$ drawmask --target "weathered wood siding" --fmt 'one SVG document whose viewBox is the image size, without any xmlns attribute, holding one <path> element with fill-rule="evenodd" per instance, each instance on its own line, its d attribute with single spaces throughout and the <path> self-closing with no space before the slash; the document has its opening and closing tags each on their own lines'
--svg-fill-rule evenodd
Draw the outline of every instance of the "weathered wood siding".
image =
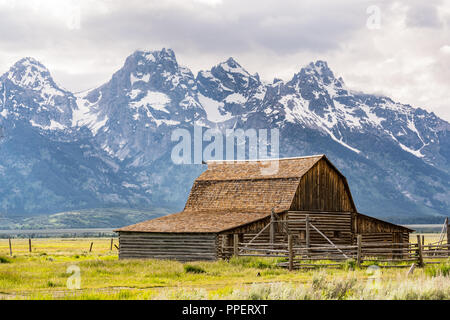
<svg viewBox="0 0 450 320">
<path fill-rule="evenodd" d="M 352 244 L 353 240 L 352 225 L 352 214 L 349 212 L 328 212 L 288 211 L 289 229 L 291 233 L 298 236 L 296 242 L 306 245 L 305 234 L 306 225 L 304 221 L 308 214 L 310 222 L 312 224 L 328 237 L 333 243 L 338 244 L 347 245 Z M 310 244 L 329 244 L 329 242 L 313 228 L 310 226 Z"/>
<path fill-rule="evenodd" d="M 362 233 L 362 242 L 365 243 L 408 243 L 409 241 L 409 233 L 407 232 L 398 233 L 394 232 L 395 233 L 385 232 L 380 232 L 376 233 Z"/>
<path fill-rule="evenodd" d="M 251 240 L 265 227 L 270 223 L 270 217 L 268 217 L 259 221 L 221 233 L 218 237 L 219 252 L 218 257 L 221 258 L 226 259 L 230 258 L 233 254 L 233 250 L 234 240 L 233 235 L 238 233 L 239 237 L 239 241 L 247 243 Z M 270 242 L 270 232 L 268 228 L 260 234 L 252 243 L 266 243 Z M 281 232 L 281 226 L 277 223 L 275 226 L 276 232 L 277 230 L 275 240 L 277 243 L 287 241 L 287 237 L 286 234 Z M 286 219 L 287 215 L 285 214 L 279 214 L 279 219 Z"/>
<path fill-rule="evenodd" d="M 409 232 L 402 227 L 370 217 L 361 214 L 357 214 L 355 218 L 355 225 L 356 233 L 361 234 L 363 242 L 379 242 L 402 243 L 409 243 Z"/>
<path fill-rule="evenodd" d="M 361 234 L 363 243 L 393 243 L 393 235 L 392 233 L 384 232 L 386 233 L 379 232 L 381 233 L 363 233 Z"/>
<path fill-rule="evenodd" d="M 290 210 L 301 211 L 305 211 L 350 212 L 355 212 L 356 210 L 351 199 L 350 191 L 343 176 L 325 160 L 322 159 L 302 177 L 293 201 Z"/>
<path fill-rule="evenodd" d="M 217 259 L 217 234 L 195 233 L 190 234 L 186 233 L 181 234 L 177 233 L 157 233 L 135 232 L 119 232 L 119 259 L 138 258 L 170 259 L 182 261 L 205 260 L 213 260 Z"/>
<path fill-rule="evenodd" d="M 370 217 L 359 214 L 356 217 L 356 231 L 361 234 L 366 233 L 377 233 L 386 232 L 390 233 L 395 232 L 401 232 L 404 230 L 400 226 L 396 226 L 380 220 Z"/>
<path fill-rule="evenodd" d="M 275 230 L 275 243 L 287 243 L 287 239 L 286 226 L 289 233 L 294 235 L 294 244 L 298 245 L 302 245 L 306 244 L 305 224 L 304 220 L 308 214 L 311 223 L 315 226 L 331 240 L 335 244 L 349 245 L 353 243 L 354 236 L 352 232 L 352 214 L 349 212 L 326 212 L 304 211 L 290 211 L 284 214 L 280 214 L 279 221 L 285 220 L 290 222 L 285 224 L 277 223 Z M 329 245 L 328 241 L 310 226 L 310 244 L 325 244 Z M 270 229 L 266 228 L 252 243 L 270 243 Z M 250 242 L 262 228 L 253 232 L 248 232 L 243 234 L 243 238 L 244 242 Z M 229 248 L 233 245 L 231 236 L 224 242 Z M 231 249 L 228 253 L 232 253 Z"/>
</svg>

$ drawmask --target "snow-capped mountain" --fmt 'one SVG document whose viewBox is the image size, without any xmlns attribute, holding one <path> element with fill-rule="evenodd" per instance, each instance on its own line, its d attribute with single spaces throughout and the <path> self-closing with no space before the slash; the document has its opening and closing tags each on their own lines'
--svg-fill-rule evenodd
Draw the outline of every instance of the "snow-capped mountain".
<svg viewBox="0 0 450 320">
<path fill-rule="evenodd" d="M 289 81 L 275 80 L 271 83 L 262 82 L 257 74 L 250 74 L 233 57 L 195 76 L 188 68 L 179 65 L 172 49 L 157 51 L 136 51 L 126 59 L 124 66 L 114 74 L 108 82 L 98 88 L 75 94 L 58 87 L 45 67 L 33 58 L 22 59 L 0 78 L 0 123 L 6 136 L 0 144 L 0 211 L 10 214 L 31 214 L 55 212 L 64 210 L 114 206 L 142 208 L 148 206 L 170 206 L 181 208 L 194 179 L 205 168 L 200 165 L 176 165 L 171 161 L 170 154 L 174 144 L 170 139 L 172 131 L 178 127 L 192 130 L 193 124 L 224 130 L 228 128 L 280 129 L 280 156 L 295 156 L 326 153 L 348 178 L 358 208 L 361 212 L 398 221 L 428 221 L 445 214 L 450 202 L 450 124 L 425 110 L 394 102 L 390 98 L 357 92 L 346 86 L 343 79 L 335 76 L 325 61 L 313 62 L 300 69 Z"/>
<path fill-rule="evenodd" d="M 72 118 L 72 110 L 76 108 L 76 100 L 73 94 L 57 86 L 53 80 L 47 68 L 33 58 L 24 58 L 19 61 L 6 73 L 0 77 L 0 105 L 2 109 L 1 115 L 3 119 L 28 121 L 32 126 L 51 131 L 64 129 L 70 127 L 70 123 Z"/>
<path fill-rule="evenodd" d="M 110 81 L 101 87 L 81 94 L 77 97 L 78 107 L 74 114 L 74 124 L 79 127 L 85 126 L 91 130 L 92 134 L 103 150 L 107 151 L 110 155 L 120 160 L 131 159 L 134 166 L 148 164 L 159 156 L 152 150 L 160 145 L 160 139 L 170 141 L 170 136 L 161 135 L 165 128 L 195 121 L 204 117 L 205 113 L 197 99 L 197 88 L 194 76 L 190 70 L 178 65 L 173 51 L 168 48 L 161 51 L 153 52 L 137 51 L 126 59 L 124 67 L 113 75 Z"/>
</svg>

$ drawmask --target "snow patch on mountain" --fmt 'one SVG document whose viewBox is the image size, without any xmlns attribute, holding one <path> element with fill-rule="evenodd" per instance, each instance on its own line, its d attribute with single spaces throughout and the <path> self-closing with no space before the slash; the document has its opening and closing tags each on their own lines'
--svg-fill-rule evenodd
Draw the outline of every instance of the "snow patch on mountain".
<svg viewBox="0 0 450 320">
<path fill-rule="evenodd" d="M 410 148 L 409 148 L 401 143 L 399 142 L 398 141 L 399 146 L 404 150 L 410 153 L 419 158 L 423 158 L 425 156 L 419 151 L 421 150 L 414 150 Z"/>
<path fill-rule="evenodd" d="M 40 129 L 47 130 L 62 130 L 66 129 L 66 127 L 60 123 L 54 120 L 50 120 L 50 124 L 46 126 L 45 125 L 41 125 L 37 123 L 33 120 L 30 120 L 31 125 L 35 127 L 39 127 Z"/>
<path fill-rule="evenodd" d="M 91 131 L 94 136 L 97 135 L 98 131 L 105 125 L 108 120 L 107 116 L 100 117 L 98 113 L 95 109 L 99 100 L 101 99 L 102 93 L 100 92 L 98 99 L 94 102 L 90 102 L 86 97 L 86 93 L 82 93 L 77 96 L 77 109 L 74 109 L 72 115 L 72 127 L 81 127 L 85 126 Z"/>
<path fill-rule="evenodd" d="M 150 107 L 153 109 L 164 112 L 169 113 L 169 112 L 166 108 L 166 107 L 171 101 L 171 99 L 165 94 L 161 92 L 152 92 L 150 91 L 146 93 L 146 94 L 143 98 L 137 101 L 133 101 L 130 103 L 130 107 L 136 109 L 142 108 L 145 107 Z"/>
<path fill-rule="evenodd" d="M 135 76 L 132 72 L 130 75 L 130 84 L 132 85 L 137 82 L 143 81 L 144 82 L 149 82 L 150 78 L 150 74 L 141 74 L 137 76 Z"/>
<path fill-rule="evenodd" d="M 238 93 L 234 93 L 229 95 L 225 98 L 225 102 L 228 103 L 239 104 L 243 104 L 247 102 L 247 100 L 242 94 Z"/>
<path fill-rule="evenodd" d="M 360 103 L 358 106 L 361 110 L 363 110 L 366 116 L 366 118 L 365 120 L 370 123 L 371 123 L 377 127 L 381 127 L 382 125 L 382 121 L 387 120 L 384 118 L 382 118 L 378 116 L 374 113 L 372 112 L 370 107 L 366 105 Z"/>
<path fill-rule="evenodd" d="M 221 102 L 212 99 L 201 94 L 198 94 L 198 98 L 201 104 L 207 115 L 207 119 L 212 122 L 221 122 L 226 121 L 232 118 L 232 115 L 223 111 L 224 104 Z"/>
</svg>

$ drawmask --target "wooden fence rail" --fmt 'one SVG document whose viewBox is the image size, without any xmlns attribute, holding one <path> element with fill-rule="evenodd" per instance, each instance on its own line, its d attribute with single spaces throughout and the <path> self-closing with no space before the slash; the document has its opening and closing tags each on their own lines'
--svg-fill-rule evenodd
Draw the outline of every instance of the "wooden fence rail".
<svg viewBox="0 0 450 320">
<path fill-rule="evenodd" d="M 294 245 L 292 235 L 288 235 L 288 239 L 287 243 L 250 243 L 240 242 L 236 239 L 236 245 L 232 247 L 235 255 L 240 256 L 268 257 L 279 258 L 288 258 L 286 262 L 280 262 L 277 266 L 290 268 L 289 270 L 305 268 L 324 267 L 333 267 L 342 266 L 342 263 L 350 259 L 354 259 L 357 265 L 361 266 L 363 262 L 409 262 L 414 262 L 419 266 L 423 266 L 427 263 L 437 263 L 439 259 L 447 259 L 450 255 L 450 244 L 432 245 L 423 245 L 419 238 L 417 244 L 405 243 L 363 243 L 359 235 L 357 239 L 357 245 L 323 245 L 325 244 L 307 246 L 303 245 Z M 406 267 L 410 265 L 387 265 L 384 267 Z M 311 262 L 320 260 L 327 261 L 326 263 L 317 264 Z"/>
</svg>

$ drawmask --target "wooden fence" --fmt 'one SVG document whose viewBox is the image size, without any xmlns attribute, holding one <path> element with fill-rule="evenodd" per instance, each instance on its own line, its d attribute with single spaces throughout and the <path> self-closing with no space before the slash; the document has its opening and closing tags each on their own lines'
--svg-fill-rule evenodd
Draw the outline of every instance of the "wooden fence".
<svg viewBox="0 0 450 320">
<path fill-rule="evenodd" d="M 8 239 L 9 255 L 12 256 L 13 256 L 13 250 L 17 248 L 15 246 L 14 248 L 13 242 L 11 238 Z M 28 250 L 26 250 L 30 253 L 31 253 L 36 249 L 33 245 L 32 238 L 28 238 L 28 246 L 27 244 Z M 112 251 L 113 249 L 113 245 L 118 251 L 119 249 L 119 247 L 115 244 L 114 243 L 114 239 L 116 238 L 111 238 L 109 244 L 109 250 Z M 92 252 L 93 250 L 94 241 L 93 243 L 92 240 L 89 244 L 89 252 Z"/>
<path fill-rule="evenodd" d="M 278 258 L 287 258 L 285 262 L 278 263 L 280 266 L 287 267 L 291 270 L 295 268 L 307 268 L 329 266 L 341 266 L 344 261 L 354 260 L 360 267 L 364 262 L 373 263 L 383 262 L 383 267 L 405 267 L 409 264 L 416 264 L 423 267 L 426 263 L 439 263 L 441 259 L 450 257 L 450 231 L 448 218 L 446 219 L 438 242 L 425 245 L 424 237 L 417 234 L 417 243 L 402 242 L 364 241 L 363 235 L 357 235 L 356 243 L 351 245 L 333 242 L 323 231 L 329 230 L 325 228 L 321 231 L 316 222 L 307 215 L 303 218 L 294 220 L 297 224 L 302 223 L 300 230 L 305 232 L 303 241 L 298 241 L 298 234 L 295 242 L 294 237 L 288 227 L 289 219 L 280 220 L 272 211 L 270 223 L 245 242 L 238 234 L 234 234 L 232 247 L 222 244 L 221 253 L 221 258 L 228 258 L 232 255 L 239 256 L 273 257 Z M 322 239 L 321 243 L 309 241 L 312 229 Z M 284 237 L 283 241 L 277 241 L 275 234 L 275 227 L 278 223 L 284 234 L 279 232 L 278 236 Z M 270 236 L 260 237 L 267 228 Z M 447 239 L 447 244 L 445 244 L 445 235 Z"/>
<path fill-rule="evenodd" d="M 278 265 L 282 267 L 288 267 L 290 270 L 302 268 L 329 267 L 340 267 L 346 261 L 352 260 L 359 266 L 363 266 L 364 262 L 374 263 L 381 262 L 387 263 L 382 267 L 406 267 L 413 263 L 421 267 L 428 263 L 439 263 L 442 259 L 446 259 L 450 257 L 450 244 L 437 244 L 423 245 L 419 237 L 417 243 L 363 243 L 358 235 L 358 240 L 356 245 L 321 245 L 297 246 L 293 245 L 293 236 L 289 234 L 287 243 L 242 243 L 234 242 L 237 244 L 233 248 L 234 255 L 239 256 L 286 258 L 287 262 L 280 262 Z M 327 262 L 318 264 L 319 260 Z M 407 262 L 407 264 L 398 264 L 402 262 Z"/>
</svg>

